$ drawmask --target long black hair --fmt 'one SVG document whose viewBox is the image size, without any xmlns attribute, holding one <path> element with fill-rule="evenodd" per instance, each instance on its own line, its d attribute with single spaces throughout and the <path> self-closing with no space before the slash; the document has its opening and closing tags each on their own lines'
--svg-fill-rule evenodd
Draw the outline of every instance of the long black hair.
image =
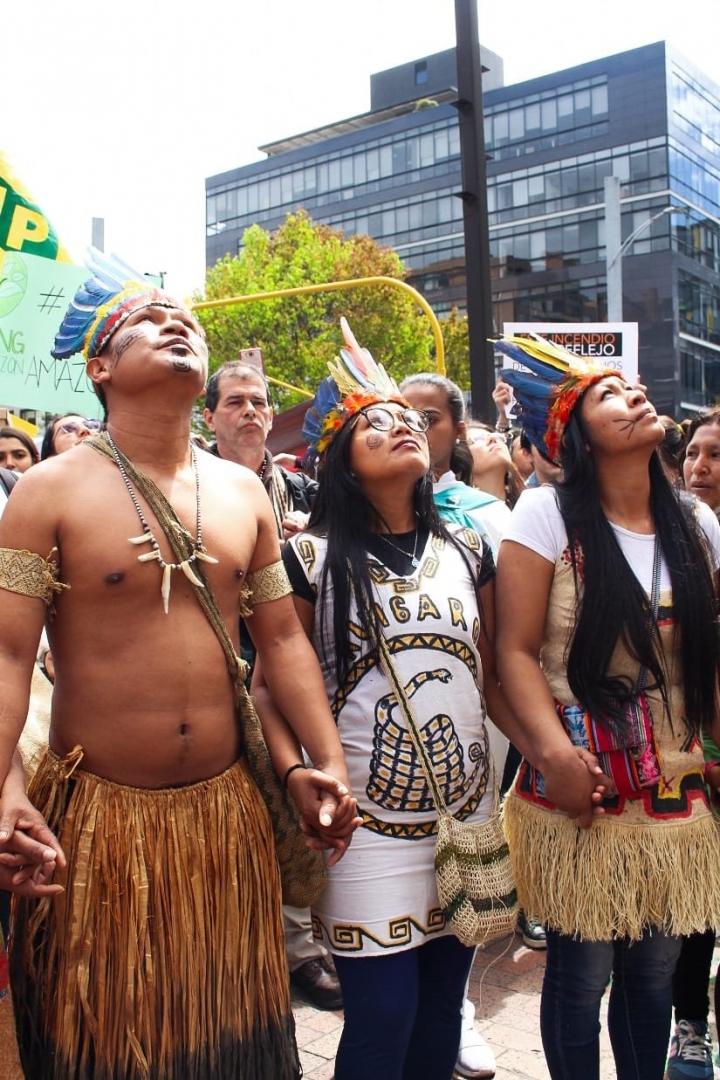
<svg viewBox="0 0 720 1080">
<path fill-rule="evenodd" d="M 637 690 L 629 676 L 610 676 L 609 669 L 616 646 L 622 641 L 631 657 L 649 670 L 648 687 L 656 686 L 667 702 L 667 673 L 653 645 L 654 632 L 648 599 L 623 554 L 613 530 L 602 509 L 598 481 L 579 406 L 574 411 L 565 431 L 561 452 L 563 479 L 557 484 L 560 510 L 566 527 L 576 585 L 582 576 L 584 592 L 567 658 L 568 683 L 574 695 L 593 716 L 612 727 L 621 722 L 622 704 Z M 674 491 L 663 470 L 657 451 L 653 451 L 649 464 L 651 510 L 660 547 L 668 567 L 672 586 L 675 632 L 680 635 L 686 725 L 693 734 L 714 720 L 720 661 L 715 590 L 707 549 L 691 502 Z"/>
<path fill-rule="evenodd" d="M 351 642 L 351 601 L 355 599 L 360 632 L 368 637 L 372 651 L 377 655 L 377 644 L 382 633 L 381 620 L 368 567 L 368 542 L 380 525 L 386 524 L 352 472 L 350 457 L 353 424 L 350 420 L 336 435 L 321 460 L 318 476 L 319 487 L 308 526 L 308 530 L 327 537 L 327 553 L 321 574 L 318 598 L 320 605 L 320 636 L 324 659 L 333 656 L 336 676 L 340 685 L 346 677 L 354 658 Z M 433 499 L 432 475 L 429 471 L 414 484 L 413 505 L 419 530 L 425 529 L 459 550 L 472 577 L 470 562 L 462 547 L 449 532 L 441 520 Z M 325 602 L 332 595 L 333 620 L 331 629 L 327 623 Z"/>
</svg>

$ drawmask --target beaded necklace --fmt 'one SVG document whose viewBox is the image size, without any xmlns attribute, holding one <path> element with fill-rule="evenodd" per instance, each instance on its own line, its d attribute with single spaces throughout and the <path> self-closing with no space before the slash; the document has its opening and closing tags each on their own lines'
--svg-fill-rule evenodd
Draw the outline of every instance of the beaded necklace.
<svg viewBox="0 0 720 1080">
<path fill-rule="evenodd" d="M 168 563 L 162 558 L 158 542 L 148 523 L 124 465 L 121 455 L 110 434 L 107 430 L 105 434 L 116 463 L 143 528 L 142 535 L 127 540 L 134 545 L 150 543 L 152 550 L 138 556 L 138 561 L 143 562 L 157 561 L 162 571 L 161 594 L 165 613 L 169 614 L 169 606 L 172 571 L 180 569 L 191 583 L 199 587 L 204 587 L 203 583 L 192 570 L 191 564 L 196 561 L 218 564 L 218 560 L 205 552 L 202 540 L 202 526 L 199 472 L 195 447 L 190 443 L 191 457 L 195 480 L 196 496 L 196 526 L 197 538 L 193 543 L 193 552 L 187 559 L 177 563 Z"/>
</svg>

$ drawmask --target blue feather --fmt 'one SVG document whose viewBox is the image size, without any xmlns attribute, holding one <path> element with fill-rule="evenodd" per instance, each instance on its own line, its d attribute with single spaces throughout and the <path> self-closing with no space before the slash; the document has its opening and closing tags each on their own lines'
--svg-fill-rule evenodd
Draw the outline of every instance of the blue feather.
<svg viewBox="0 0 720 1080">
<path fill-rule="evenodd" d="M 64 359 L 83 349 L 86 336 L 100 308 L 133 282 L 142 283 L 146 280 L 142 274 L 134 270 L 114 255 L 107 256 L 91 246 L 88 250 L 87 266 L 92 275 L 77 291 L 69 306 L 62 323 L 56 335 L 51 355 L 56 359 Z"/>
<path fill-rule="evenodd" d="M 323 422 L 328 412 L 337 406 L 342 399 L 338 386 L 332 377 L 328 377 L 321 382 L 312 404 L 305 415 L 302 432 L 304 438 L 310 445 L 314 445 L 321 436 Z"/>
</svg>

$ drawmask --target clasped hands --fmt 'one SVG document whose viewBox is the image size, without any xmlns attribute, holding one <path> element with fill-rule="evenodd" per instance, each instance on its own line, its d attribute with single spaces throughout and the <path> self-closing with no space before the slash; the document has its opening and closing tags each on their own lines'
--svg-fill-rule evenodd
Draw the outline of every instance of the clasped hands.
<svg viewBox="0 0 720 1080">
<path fill-rule="evenodd" d="M 349 846 L 354 830 L 363 822 L 357 811 L 357 801 L 350 793 L 347 785 L 329 773 L 312 767 L 292 770 L 287 780 L 288 790 L 298 809 L 301 829 L 305 835 L 308 847 L 331 851 L 327 861 L 328 867 L 337 863 Z"/>
<path fill-rule="evenodd" d="M 65 868 L 66 860 L 61 847 L 40 813 L 34 808 L 25 795 L 11 789 L 4 791 L 0 800 L 0 888 L 16 893 L 26 898 L 36 898 L 55 895 L 64 891 L 62 885 L 51 882 L 57 867 Z"/>
<path fill-rule="evenodd" d="M 544 780 L 547 799 L 584 828 L 590 827 L 595 818 L 604 814 L 603 799 L 616 795 L 616 788 L 611 778 L 603 773 L 597 757 L 587 749 L 574 746 L 568 742 L 568 751 L 558 755 L 540 769 Z"/>
</svg>

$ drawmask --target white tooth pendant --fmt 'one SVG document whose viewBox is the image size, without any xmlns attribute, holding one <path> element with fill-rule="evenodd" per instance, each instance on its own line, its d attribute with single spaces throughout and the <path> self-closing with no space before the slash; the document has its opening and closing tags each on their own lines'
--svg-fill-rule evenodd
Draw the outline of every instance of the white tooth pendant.
<svg viewBox="0 0 720 1080">
<path fill-rule="evenodd" d="M 193 548 L 189 557 L 179 563 L 166 563 L 162 556 L 158 542 L 150 527 L 129 476 L 128 471 L 130 464 L 119 451 L 109 431 L 104 434 L 143 529 L 143 534 L 127 539 L 130 544 L 137 545 L 152 544 L 151 550 L 137 556 L 138 562 L 145 563 L 157 561 L 161 570 L 161 596 L 165 615 L 169 614 L 169 608 L 173 571 L 180 569 L 188 580 L 197 588 L 204 588 L 204 584 L 192 569 L 191 563 L 196 560 L 211 564 L 217 564 L 219 560 L 208 554 L 203 546 L 200 492 L 200 474 L 195 446 L 190 446 L 190 455 L 195 481 L 196 509 L 196 540 L 183 524 L 169 516 L 167 522 L 160 526 L 170 542 L 171 549 L 176 550 L 172 533 Z M 151 499 L 150 505 L 155 506 Z"/>
<path fill-rule="evenodd" d="M 161 556 L 159 550 L 156 549 L 150 552 L 142 554 L 138 557 L 138 561 L 143 562 L 148 562 L 154 560 L 160 560 Z"/>
<path fill-rule="evenodd" d="M 180 568 L 191 583 L 199 587 L 204 588 L 203 582 L 196 576 L 190 566 L 189 562 L 187 560 L 180 563 Z"/>
<path fill-rule="evenodd" d="M 161 594 L 163 603 L 164 611 L 166 615 L 169 613 L 169 606 L 171 587 L 171 577 L 173 568 L 172 564 L 166 564 L 163 568 L 161 590 Z"/>
<path fill-rule="evenodd" d="M 214 564 L 218 564 L 219 560 L 211 556 L 204 551 L 196 549 L 195 554 L 196 558 L 204 562 Z"/>
</svg>

